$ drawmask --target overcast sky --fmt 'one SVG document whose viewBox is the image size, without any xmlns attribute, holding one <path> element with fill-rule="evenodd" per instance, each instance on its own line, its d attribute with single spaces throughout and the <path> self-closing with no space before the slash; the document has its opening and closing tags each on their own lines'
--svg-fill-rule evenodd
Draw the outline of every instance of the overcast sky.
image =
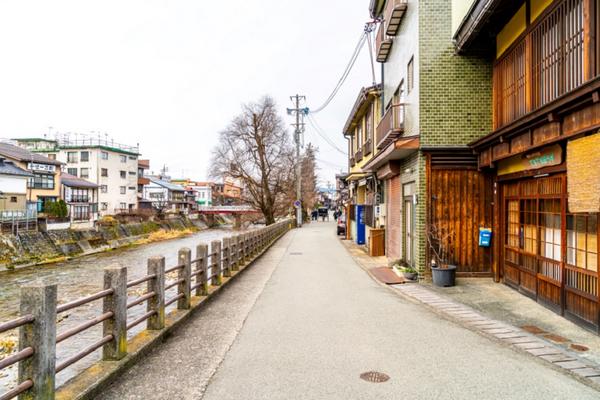
<svg viewBox="0 0 600 400">
<path fill-rule="evenodd" d="M 53 126 L 53 132 L 106 132 L 118 142 L 134 145 L 139 142 L 142 157 L 151 159 L 151 170 L 157 171 L 166 163 L 172 176 L 202 180 L 206 179 L 211 150 L 218 134 L 240 110 L 240 105 L 269 94 L 275 98 L 288 122 L 293 120 L 285 115 L 285 108 L 291 106 L 289 96 L 298 93 L 307 95 L 307 106 L 315 108 L 324 101 L 342 73 L 368 17 L 368 0 L 107 0 L 39 1 L 3 0 L 0 4 L 0 137 L 42 137 Z M 372 81 L 369 57 L 365 47 L 349 79 L 332 104 L 314 118 L 341 150 L 347 147 L 341 131 L 359 89 Z M 320 182 L 334 181 L 334 174 L 347 165 L 347 158 L 332 148 L 307 124 L 306 141 L 319 145 Z"/>
</svg>

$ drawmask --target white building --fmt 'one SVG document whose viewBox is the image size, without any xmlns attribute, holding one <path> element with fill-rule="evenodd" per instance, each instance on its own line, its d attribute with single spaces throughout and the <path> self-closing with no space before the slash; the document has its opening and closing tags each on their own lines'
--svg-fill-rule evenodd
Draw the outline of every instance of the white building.
<svg viewBox="0 0 600 400">
<path fill-rule="evenodd" d="M 122 145 L 113 141 L 79 135 L 74 139 L 68 136 L 63 136 L 55 140 L 41 139 L 15 139 L 21 146 L 33 152 L 43 153 L 48 157 L 65 163 L 64 171 L 71 175 L 87 180 L 98 185 L 98 205 L 100 215 L 110 215 L 123 211 L 132 210 L 137 207 L 138 171 L 138 162 L 139 154 L 138 147 Z"/>
<path fill-rule="evenodd" d="M 151 182 L 143 187 L 143 198 L 150 200 L 153 208 L 165 211 L 185 211 L 187 208 L 187 204 L 185 198 L 185 187 L 154 177 L 148 177 Z"/>
</svg>

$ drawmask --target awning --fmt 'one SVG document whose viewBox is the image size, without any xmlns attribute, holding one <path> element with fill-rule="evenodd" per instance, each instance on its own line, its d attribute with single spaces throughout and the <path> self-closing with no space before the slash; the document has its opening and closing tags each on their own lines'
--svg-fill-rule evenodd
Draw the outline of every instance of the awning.
<svg viewBox="0 0 600 400">
<path fill-rule="evenodd" d="M 420 143 L 418 136 L 413 136 L 411 137 L 399 138 L 392 144 L 391 144 L 382 151 L 378 153 L 368 162 L 361 168 L 364 170 L 370 172 L 376 172 L 377 169 L 390 161 L 403 159 L 418 151 Z"/>
</svg>

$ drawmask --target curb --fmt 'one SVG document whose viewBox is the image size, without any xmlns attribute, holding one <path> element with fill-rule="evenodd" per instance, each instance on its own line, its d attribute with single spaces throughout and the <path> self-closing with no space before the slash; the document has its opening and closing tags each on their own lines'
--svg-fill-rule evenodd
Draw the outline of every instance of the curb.
<svg viewBox="0 0 600 400">
<path fill-rule="evenodd" d="M 523 330 L 507 323 L 489 318 L 485 316 L 468 306 L 442 296 L 416 283 L 408 283 L 396 285 L 388 285 L 378 280 L 371 272 L 367 266 L 362 263 L 360 259 L 350 252 L 351 244 L 342 242 L 352 259 L 376 282 L 398 296 L 413 303 L 425 306 L 431 311 L 464 328 L 477 333 L 495 342 L 506 346 L 520 353 L 528 355 L 557 371 L 570 376 L 592 388 L 600 391 L 600 365 L 593 363 L 554 345 Z"/>
</svg>

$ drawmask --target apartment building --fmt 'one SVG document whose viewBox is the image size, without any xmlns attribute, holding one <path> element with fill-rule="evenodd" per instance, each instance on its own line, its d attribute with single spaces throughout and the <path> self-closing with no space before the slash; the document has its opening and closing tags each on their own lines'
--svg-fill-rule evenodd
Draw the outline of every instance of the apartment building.
<svg viewBox="0 0 600 400">
<path fill-rule="evenodd" d="M 492 192 L 489 183 L 477 169 L 477 160 L 468 144 L 491 130 L 491 84 L 492 68 L 488 59 L 476 53 L 457 58 L 451 36 L 454 17 L 458 9 L 464 10 L 464 2 L 449 0 L 418 1 L 414 0 L 373 0 L 369 4 L 370 15 L 378 24 L 376 35 L 376 57 L 381 66 L 380 118 L 376 121 L 373 138 L 373 157 L 360 165 L 360 172 L 377 178 L 373 182 L 374 203 L 385 216 L 385 252 L 389 260 L 415 267 L 424 275 L 429 275 L 431 256 L 427 238 L 435 231 L 440 232 L 449 254 L 449 263 L 457 266 L 458 274 L 491 275 L 490 250 L 477 245 L 479 227 L 491 225 L 491 213 L 484 200 Z M 357 148 L 350 148 L 351 157 L 360 158 Z M 357 201 L 361 200 L 359 191 Z"/>
<path fill-rule="evenodd" d="M 14 144 L 6 142 L 0 142 L 0 157 L 4 158 L 5 162 L 10 162 L 19 168 L 27 171 L 33 175 L 29 180 L 27 185 L 26 200 L 28 209 L 42 213 L 49 202 L 54 202 L 60 198 L 60 179 L 62 162 L 34 152 L 29 151 Z"/>
<path fill-rule="evenodd" d="M 69 174 L 89 181 L 99 186 L 98 199 L 100 216 L 115 214 L 122 211 L 129 211 L 135 209 L 138 203 L 138 165 L 139 151 L 137 146 L 129 146 L 117 143 L 111 140 L 79 135 L 75 137 L 69 136 L 58 137 L 54 140 L 35 138 L 15 139 L 22 147 L 33 152 L 44 154 L 48 157 L 64 164 L 63 169 Z"/>
<path fill-rule="evenodd" d="M 481 85 L 493 86 L 492 102 L 486 110 L 492 119 L 492 126 L 469 144 L 478 155 L 478 168 L 489 176 L 493 186 L 492 209 L 493 221 L 492 264 L 495 278 L 564 316 L 595 331 L 600 333 L 600 282 L 598 276 L 600 189 L 600 106 L 598 90 L 600 86 L 600 43 L 597 39 L 600 27 L 600 3 L 596 0 L 476 0 L 457 18 L 454 39 L 460 59 L 484 53 L 493 72 Z"/>
</svg>

